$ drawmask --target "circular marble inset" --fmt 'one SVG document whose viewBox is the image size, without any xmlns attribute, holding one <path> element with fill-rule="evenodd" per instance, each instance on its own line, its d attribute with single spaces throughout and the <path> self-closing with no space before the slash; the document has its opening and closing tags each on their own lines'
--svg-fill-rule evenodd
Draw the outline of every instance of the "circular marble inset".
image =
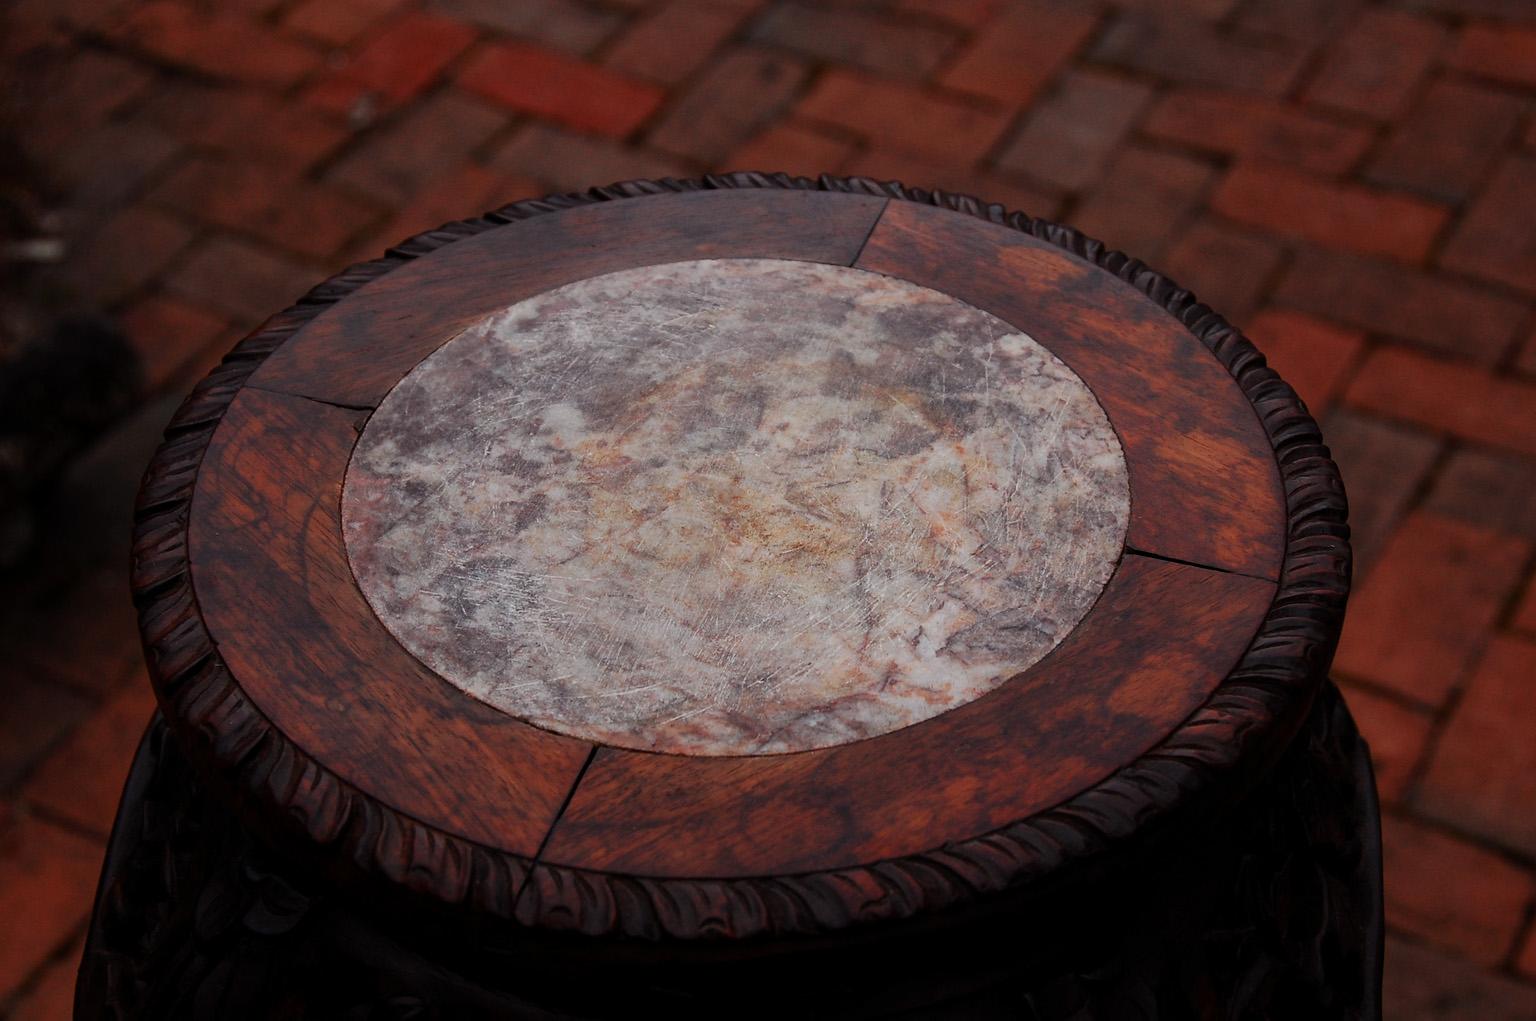
<svg viewBox="0 0 1536 1021">
<path fill-rule="evenodd" d="M 344 535 L 356 580 L 381 621 L 408 650 L 462 691 L 539 726 L 606 744 L 691 755 L 767 754 L 819 748 L 891 732 L 975 699 L 1039 660 L 1082 620 L 1115 569 L 1127 526 L 1130 498 L 1123 451 L 1101 408 L 1079 377 L 1032 339 L 993 316 L 923 286 L 851 268 L 776 260 L 703 260 L 625 270 L 550 290 L 479 322 L 429 356 L 395 387 L 366 425 L 349 467 L 343 498 Z"/>
</svg>

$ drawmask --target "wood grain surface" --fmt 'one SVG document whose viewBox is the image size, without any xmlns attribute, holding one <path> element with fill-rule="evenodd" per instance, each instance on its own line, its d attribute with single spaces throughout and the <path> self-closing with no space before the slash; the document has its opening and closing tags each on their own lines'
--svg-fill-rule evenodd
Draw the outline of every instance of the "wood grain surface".
<svg viewBox="0 0 1536 1021">
<path fill-rule="evenodd" d="M 228 666 L 249 698 L 298 746 L 365 793 L 438 828 L 518 855 L 533 856 L 590 751 L 589 744 L 532 727 L 459 693 L 411 657 L 375 619 L 356 587 L 342 549 L 338 510 L 342 476 L 363 415 L 299 397 L 246 389 L 235 398 L 202 461 L 189 530 L 193 583 L 208 628 Z"/>
<path fill-rule="evenodd" d="M 644 182 L 520 205 L 423 235 L 325 285 L 246 344 L 254 373 L 223 416 L 177 424 L 213 433 L 169 442 L 157 459 L 168 479 L 197 477 L 187 541 L 193 587 L 220 665 L 187 715 L 214 740 L 233 733 L 264 733 L 259 774 L 284 786 L 256 792 L 288 814 L 322 815 L 365 835 L 390 825 L 404 838 L 343 849 L 366 869 L 407 885 L 435 875 L 434 896 L 540 926 L 698 938 L 725 924 L 731 933 L 813 931 L 929 910 L 1015 881 L 1027 864 L 1098 853 L 1243 761 L 1255 734 L 1266 740 L 1321 677 L 1336 637 L 1347 559 L 1335 472 L 1304 409 L 1237 333 L 1163 279 L 1067 230 L 960 198 L 855 180 L 736 175 L 697 182 Z M 709 257 L 770 257 L 855 265 L 945 291 L 1029 332 L 1094 388 L 1128 453 L 1132 495 L 1131 549 L 1084 624 L 1042 662 L 978 701 L 886 736 L 813 752 L 750 758 L 692 758 L 600 748 L 533 728 L 457 692 L 407 654 L 375 619 L 351 578 L 336 517 L 346 461 L 368 412 L 415 363 L 472 321 L 549 287 L 626 267 Z M 542 882 L 515 901 L 475 893 L 500 852 Z M 275 730 L 206 710 L 219 691 L 249 697 Z M 140 551 L 156 551 L 159 521 L 177 505 L 157 496 L 141 508 Z M 157 581 L 139 594 L 153 606 L 149 623 L 189 602 L 176 586 Z M 336 785 L 305 785 L 314 770 L 332 770 L 356 805 L 326 811 Z M 168 677 L 198 644 L 161 638 Z M 946 853 L 986 872 L 985 884 L 943 872 Z M 763 901 L 753 884 L 771 875 L 783 898 Z M 174 578 L 175 558 L 165 554 L 155 575 Z M 649 886 L 610 881 L 618 876 L 659 877 Z M 1289 515 L 1279 479 L 1295 494 Z"/>
<path fill-rule="evenodd" d="M 1041 663 L 982 698 L 905 730 L 843 746 L 781 756 L 701 759 L 601 747 L 550 838 L 543 860 L 560 865 L 649 876 L 739 877 L 821 870 L 891 858 L 988 832 L 1067 798 L 1136 758 L 1175 727 L 1221 682 L 1246 648 L 1276 588 L 1268 581 L 1129 555 L 1084 623 Z"/>
<path fill-rule="evenodd" d="M 374 407 L 414 365 L 474 321 L 525 298 L 573 281 L 631 267 L 692 259 L 742 257 L 791 259 L 845 265 L 853 261 L 886 202 L 882 198 L 803 191 L 767 192 L 719 191 L 656 196 L 643 201 L 585 206 L 488 231 L 448 246 L 366 285 L 356 295 L 326 311 L 275 352 L 253 376 L 250 385 L 353 407 Z"/>
<path fill-rule="evenodd" d="M 1099 398 L 1124 445 L 1132 489 L 1132 516 L 1127 545 L 1153 554 L 1276 579 L 1284 550 L 1285 502 L 1271 444 L 1235 381 L 1205 346 L 1160 306 L 1119 279 L 1038 239 L 972 217 L 912 203 L 892 203 L 885 211 L 855 265 L 912 280 L 976 305 L 1029 334 L 1069 365 Z"/>
</svg>

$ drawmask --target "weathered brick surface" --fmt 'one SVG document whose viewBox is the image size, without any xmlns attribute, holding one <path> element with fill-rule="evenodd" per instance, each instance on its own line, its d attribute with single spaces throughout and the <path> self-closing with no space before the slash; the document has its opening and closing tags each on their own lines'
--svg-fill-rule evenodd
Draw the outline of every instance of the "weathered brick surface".
<svg viewBox="0 0 1536 1021">
<path fill-rule="evenodd" d="M 1226 175 L 1211 201 L 1212 208 L 1234 219 L 1281 235 L 1314 242 L 1324 246 L 1382 256 L 1407 262 L 1419 262 L 1426 259 L 1437 236 L 1450 217 L 1447 209 L 1418 199 L 1350 184 L 1340 184 L 1272 165 L 1242 163 Z"/>
<path fill-rule="evenodd" d="M 212 77 L 276 87 L 289 86 L 319 67 L 321 56 L 317 50 L 266 31 L 253 20 L 234 12 L 162 0 L 137 5 L 114 31 L 117 39 L 154 57 Z"/>
<path fill-rule="evenodd" d="M 1398 116 L 1444 43 L 1445 30 L 1432 19 L 1392 10 L 1366 10 L 1333 48 L 1306 90 L 1306 99 L 1311 103 L 1388 121 Z"/>
<path fill-rule="evenodd" d="M 1196 148 L 1226 155 L 1279 163 L 1291 163 L 1308 170 L 1329 174 L 1345 172 L 1358 161 L 1372 141 L 1371 132 L 1358 125 L 1345 123 L 1275 100 L 1205 88 L 1183 88 L 1165 95 L 1147 116 L 1142 128 L 1150 134 Z"/>
<path fill-rule="evenodd" d="M 1390 925 L 1484 966 L 1499 964 L 1513 946 L 1533 891 L 1531 877 L 1504 857 L 1418 823 L 1389 814 L 1382 818 L 1387 919 Z"/>
<path fill-rule="evenodd" d="M 734 32 L 749 12 L 749 8 L 698 0 L 671 0 L 644 16 L 607 52 L 604 62 L 617 70 L 639 77 L 667 84 L 681 82 L 705 62 L 720 44 Z"/>
<path fill-rule="evenodd" d="M 1207 163 L 1183 155 L 1140 147 L 1130 147 L 1122 151 L 1110 164 L 1098 186 L 1082 200 L 1072 216 L 1074 225 L 1113 246 L 1145 260 L 1157 259 L 1171 235 L 1191 220 L 1216 172 Z"/>
<path fill-rule="evenodd" d="M 1527 455 L 1536 455 L 1536 417 L 1530 414 L 1536 398 L 1536 384 L 1500 377 L 1463 364 L 1383 347 L 1372 354 L 1347 391 L 1347 401 L 1359 407 L 1414 422 L 1470 440 L 1515 450 Z"/>
<path fill-rule="evenodd" d="M 1425 751 L 1433 722 L 1432 713 L 1363 687 L 1345 683 L 1343 687 L 1348 705 L 1362 735 L 1368 743 L 1380 799 L 1391 806 L 1401 801 L 1407 792 L 1410 780 Z"/>
<path fill-rule="evenodd" d="M 1395 938 L 1388 952 L 1387 1017 L 1495 1020 L 1536 1016 L 1536 947 L 1529 895 L 1512 923 L 1510 876 L 1532 874 L 1528 818 L 1533 690 L 1521 651 L 1536 643 L 1536 88 L 1536 9 L 1529 0 L 295 0 L 15 0 L 0 17 L 1 115 L 41 178 L 68 257 L 37 275 L 81 313 L 113 316 L 137 354 L 146 401 L 62 471 L 45 570 L 6 599 L 26 612 L 0 615 L 0 660 L 13 667 L 0 728 L 0 827 L 48 853 L 61 852 L 53 822 L 99 833 L 111 796 L 95 749 L 122 761 L 131 728 L 105 724 L 138 659 L 132 609 L 122 597 L 128 514 L 139 471 L 180 394 L 244 331 L 347 261 L 369 257 L 408 234 L 526 195 L 633 177 L 744 169 L 850 173 L 964 192 L 1070 222 L 1153 261 L 1251 334 L 1317 413 L 1349 487 L 1357 588 L 1336 670 L 1373 750 L 1386 803 Z M 53 901 L 23 906 L 47 915 L 48 946 L 28 949 L 0 1014 L 57 1010 L 95 865 Z"/>
<path fill-rule="evenodd" d="M 1365 679 L 1430 707 L 1439 707 L 1460 684 L 1466 670 L 1486 642 L 1506 600 L 1513 596 L 1523 564 L 1532 549 L 1530 542 L 1420 511 L 1409 518 L 1387 544 L 1377 565 L 1356 590 L 1334 665 L 1344 676 Z"/>
<path fill-rule="evenodd" d="M 788 107 L 808 77 L 809 66 L 799 59 L 759 47 L 744 47 L 730 50 L 697 77 L 689 89 L 675 101 L 646 140 L 653 147 L 706 163 L 718 162 Z"/>
<path fill-rule="evenodd" d="M 437 78 L 442 71 L 476 39 L 475 29 L 455 20 L 423 12 L 412 12 L 390 22 L 385 28 L 371 35 L 357 52 L 346 59 L 336 70 L 317 84 L 309 99 L 320 108 L 344 115 L 365 99 L 387 109 L 416 96 Z"/>
<path fill-rule="evenodd" d="M 0 821 L 0 923 L 0 1003 L 15 993 L 29 976 L 65 946 L 89 912 L 102 846 L 47 822 L 24 816 L 7 823 Z"/>
<path fill-rule="evenodd" d="M 749 34 L 752 40 L 791 51 L 802 56 L 838 63 L 893 77 L 923 78 L 933 71 L 958 40 L 956 31 L 928 23 L 893 20 L 872 9 L 825 7 L 799 2 L 778 2 L 754 21 Z"/>
<path fill-rule="evenodd" d="M 1064 3 L 1059 0 L 1033 1 L 1012 6 L 986 26 L 939 78 L 944 86 L 1004 103 L 1023 104 L 1029 102 L 1089 39 L 1098 22 L 1097 12 L 1089 5 Z"/>
<path fill-rule="evenodd" d="M 21 793 L 32 806 L 56 820 L 61 820 L 105 838 L 109 835 L 121 790 L 134 754 L 156 705 L 147 675 L 140 673 L 73 733 L 69 741 L 55 750 L 29 778 Z"/>
<path fill-rule="evenodd" d="M 1246 331 L 1265 354 L 1270 364 L 1292 384 L 1314 414 L 1319 416 L 1325 413 L 1364 347 L 1365 339 L 1360 332 L 1338 326 L 1306 314 L 1287 310 L 1270 309 L 1256 316 L 1247 326 Z"/>
<path fill-rule="evenodd" d="M 1536 86 L 1536 28 L 1524 28 L 1483 24 L 1471 24 L 1462 31 L 1448 60 L 1451 65 L 1475 74 L 1518 85 Z"/>
<path fill-rule="evenodd" d="M 509 41 L 490 46 L 471 58 L 459 77 L 462 88 L 509 108 L 548 118 L 578 129 L 616 137 L 626 136 L 647 119 L 660 103 L 664 93 L 656 86 L 528 44 Z"/>
<path fill-rule="evenodd" d="M 1447 244 L 1440 261 L 1446 268 L 1505 285 L 1536 296 L 1536 204 L 1531 201 L 1532 194 L 1536 194 L 1536 157 L 1510 157 L 1500 166 L 1494 178 L 1469 212 Z"/>
<path fill-rule="evenodd" d="M 796 111 L 801 117 L 842 128 L 867 140 L 878 140 L 894 149 L 966 165 L 980 158 L 997 140 L 1007 122 L 1007 115 L 999 109 L 978 107 L 949 96 L 929 93 L 905 84 L 886 81 L 854 72 L 836 71 L 823 75 Z"/>
<path fill-rule="evenodd" d="M 1119 75 L 1095 71 L 1081 71 L 1066 76 L 1057 89 L 1032 111 L 1000 157 L 999 164 L 1046 184 L 1068 190 L 1082 189 L 1098 180 L 1110 155 L 1127 134 L 1152 96 L 1150 87 Z"/>
<path fill-rule="evenodd" d="M 1439 437 L 1423 430 L 1344 409 L 1335 409 L 1323 419 L 1328 443 L 1341 472 L 1350 502 L 1351 542 L 1355 556 L 1356 587 L 1369 572 L 1388 538 L 1393 534 L 1414 497 L 1436 463 L 1445 444 Z"/>
<path fill-rule="evenodd" d="M 1536 730 L 1536 705 L 1530 697 L 1530 687 L 1536 677 L 1536 642 L 1514 637 L 1499 637 L 1488 648 L 1442 734 L 1416 800 L 1419 807 L 1432 816 L 1529 857 L 1536 856 L 1536 815 L 1529 810 L 1536 801 Z M 1491 748 L 1503 749 L 1503 754 L 1489 755 Z"/>
<path fill-rule="evenodd" d="M 1458 202 L 1473 192 L 1482 181 L 1485 173 L 1517 128 L 1525 105 L 1519 97 L 1497 90 L 1451 81 L 1436 82 L 1411 116 L 1392 133 L 1386 146 L 1372 160 L 1365 175 L 1374 182 L 1414 190 L 1439 201 Z"/>
</svg>

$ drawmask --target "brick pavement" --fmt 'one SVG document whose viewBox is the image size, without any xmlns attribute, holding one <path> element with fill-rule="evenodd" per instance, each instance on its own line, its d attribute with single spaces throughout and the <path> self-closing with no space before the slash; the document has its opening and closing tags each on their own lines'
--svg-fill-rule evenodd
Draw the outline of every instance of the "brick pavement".
<svg viewBox="0 0 1536 1021">
<path fill-rule="evenodd" d="M 50 525 L 28 570 L 5 581 L 0 769 L 0 1008 L 16 1018 L 61 1018 L 112 802 L 148 702 L 126 599 L 127 510 L 135 480 L 175 399 L 239 334 L 328 272 L 415 231 L 535 192 L 717 168 L 847 172 L 968 191 L 1074 223 L 1167 268 L 1249 330 L 1321 417 L 1350 487 L 1359 554 L 1357 594 L 1335 670 L 1376 752 L 1386 814 L 1389 1018 L 1536 1018 L 1536 581 L 1536 3 L 1531 0 L 1186 0 L 1067 3 L 1050 0 L 435 0 L 11 0 L 1 36 L 10 116 L 41 173 L 56 186 L 71 253 L 49 284 L 121 323 L 143 365 L 142 406 L 80 455 L 50 494 Z"/>
</svg>

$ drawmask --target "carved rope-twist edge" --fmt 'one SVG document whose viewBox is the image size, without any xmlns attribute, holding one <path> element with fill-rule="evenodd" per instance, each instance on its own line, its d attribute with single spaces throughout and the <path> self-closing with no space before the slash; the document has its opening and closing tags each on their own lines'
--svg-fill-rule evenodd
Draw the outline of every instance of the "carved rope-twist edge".
<svg viewBox="0 0 1536 1021">
<path fill-rule="evenodd" d="M 1297 728 L 1331 660 L 1348 590 L 1350 559 L 1343 487 L 1316 425 L 1293 390 L 1274 373 L 1249 341 L 1191 294 L 1140 262 L 1068 228 L 965 196 L 864 179 L 737 173 L 684 180 L 637 181 L 515 204 L 417 236 L 322 283 L 244 340 L 194 389 L 174 417 L 143 481 L 136 507 L 132 581 L 151 676 L 189 752 L 234 783 L 236 791 L 278 810 L 290 831 L 328 850 L 334 862 L 450 905 L 462 905 L 526 925 L 651 939 L 821 932 L 942 909 L 1041 878 L 1122 842 L 1203 796 L 1247 783 L 1266 769 Z M 375 278 L 447 244 L 531 217 L 587 204 L 668 193 L 741 188 L 772 188 L 852 193 L 932 205 L 1019 230 L 1106 270 L 1160 304 L 1216 355 L 1253 405 L 1275 450 L 1289 514 L 1280 588 L 1255 637 L 1231 674 L 1183 724 L 1142 757 L 1062 804 L 994 832 L 926 852 L 853 868 L 787 876 L 723 880 L 649 879 L 538 864 L 446 833 L 376 802 L 295 747 L 249 700 L 223 662 L 199 614 L 192 589 L 187 544 L 190 500 L 201 459 L 222 416 L 246 380 L 269 354 L 320 313 Z"/>
</svg>

